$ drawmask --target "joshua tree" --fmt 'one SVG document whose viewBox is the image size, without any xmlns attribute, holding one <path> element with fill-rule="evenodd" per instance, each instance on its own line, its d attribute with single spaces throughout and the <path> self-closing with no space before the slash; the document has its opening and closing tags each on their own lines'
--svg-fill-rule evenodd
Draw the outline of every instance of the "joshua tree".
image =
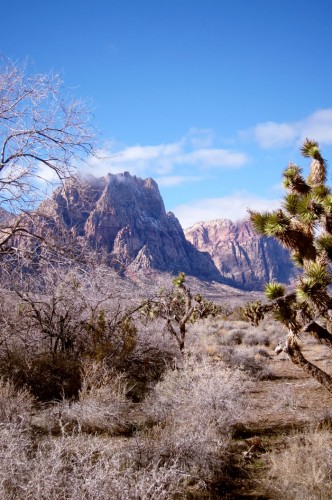
<svg viewBox="0 0 332 500">
<path fill-rule="evenodd" d="M 216 316 L 222 312 L 222 308 L 213 302 L 205 299 L 199 294 L 193 296 L 189 288 L 185 283 L 186 279 L 185 273 L 181 272 L 172 281 L 173 287 L 170 289 L 161 289 L 152 300 L 151 298 L 143 304 L 140 311 L 143 316 L 152 318 L 160 317 L 166 320 L 166 330 L 175 338 L 181 352 L 184 353 L 187 327 L 188 323 L 193 323 L 199 319 Z"/>
<path fill-rule="evenodd" d="M 301 333 L 306 332 L 315 337 L 320 343 L 324 343 L 332 348 L 332 298 L 329 292 L 332 277 L 330 268 L 332 259 L 332 191 L 326 184 L 326 163 L 322 156 L 317 142 L 306 139 L 301 149 L 302 156 L 312 159 L 308 178 L 304 178 L 300 167 L 291 163 L 283 172 L 283 184 L 286 191 L 281 208 L 272 212 L 261 213 L 250 211 L 250 217 L 256 231 L 264 235 L 277 238 L 282 244 L 290 250 L 294 262 L 300 269 L 295 288 L 288 292 L 282 284 L 273 282 L 266 285 L 265 292 L 269 303 L 262 305 L 260 301 L 247 306 L 246 315 L 255 325 L 269 312 L 286 327 L 288 333 L 284 344 L 277 347 L 276 352 L 286 352 L 294 363 L 300 366 L 323 385 L 332 393 L 332 376 L 311 363 L 303 356 L 298 340 Z"/>
</svg>

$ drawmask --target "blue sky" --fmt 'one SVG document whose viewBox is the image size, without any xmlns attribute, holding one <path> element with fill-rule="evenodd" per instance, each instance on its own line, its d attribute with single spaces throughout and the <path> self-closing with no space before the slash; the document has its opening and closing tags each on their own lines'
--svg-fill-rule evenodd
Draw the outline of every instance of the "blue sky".
<svg viewBox="0 0 332 500">
<path fill-rule="evenodd" d="M 157 180 L 167 209 L 173 211 L 185 228 L 200 220 L 244 217 L 247 208 L 260 209 L 276 207 L 281 195 L 280 182 L 282 170 L 291 159 L 307 168 L 307 161 L 298 156 L 300 141 L 307 136 L 319 139 L 324 157 L 332 159 L 332 2 L 328 0 L 218 0 L 97 0 L 93 1 L 61 0 L 55 2 L 18 0 L 1 5 L 2 22 L 1 53 L 15 60 L 29 56 L 35 71 L 47 72 L 52 69 L 61 72 L 66 86 L 76 97 L 91 98 L 95 125 L 99 132 L 99 159 L 91 159 L 83 169 L 97 176 L 126 170 L 141 177 L 152 177 Z"/>
</svg>

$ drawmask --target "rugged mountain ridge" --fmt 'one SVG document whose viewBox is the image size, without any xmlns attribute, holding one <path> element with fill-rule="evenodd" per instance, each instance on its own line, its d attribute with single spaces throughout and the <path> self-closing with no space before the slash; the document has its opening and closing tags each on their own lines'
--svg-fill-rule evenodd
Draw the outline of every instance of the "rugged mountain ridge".
<svg viewBox="0 0 332 500">
<path fill-rule="evenodd" d="M 275 239 L 260 236 L 254 230 L 250 221 L 233 222 L 227 219 L 220 219 L 208 222 L 199 222 L 184 231 L 188 241 L 194 245 L 198 250 L 209 253 L 222 276 L 230 282 L 245 290 L 261 290 L 266 282 L 274 280 L 284 283 L 291 283 L 295 277 L 296 272 L 288 251 L 281 246 Z"/>
<path fill-rule="evenodd" d="M 107 254 L 111 264 L 129 273 L 136 270 L 153 268 L 162 271 L 177 273 L 181 271 L 204 280 L 227 281 L 222 278 L 209 254 L 200 252 L 185 238 L 183 230 L 177 218 L 170 212 L 166 213 L 163 201 L 156 183 L 152 178 L 141 179 L 126 173 L 114 175 L 110 174 L 103 178 L 97 179 L 92 177 L 84 181 L 71 181 L 64 187 L 57 189 L 49 200 L 42 203 L 38 210 L 39 220 L 47 221 L 49 227 L 61 226 L 78 238 L 88 243 L 91 248 Z"/>
<path fill-rule="evenodd" d="M 43 245 L 38 242 L 47 240 L 57 248 L 61 245 L 61 255 L 69 254 L 80 257 L 96 251 L 103 261 L 129 276 L 141 270 L 153 270 L 175 273 L 182 271 L 189 275 L 208 282 L 216 282 L 247 291 L 263 289 L 265 282 L 273 280 L 289 284 L 295 276 L 295 271 L 287 250 L 283 249 L 276 240 L 257 235 L 248 221 L 236 222 L 221 219 L 209 222 L 199 222 L 184 232 L 178 220 L 173 213 L 166 211 L 156 182 L 152 178 L 141 179 L 126 173 L 115 175 L 110 174 L 103 178 L 71 179 L 66 185 L 55 190 L 50 199 L 44 201 L 32 215 L 27 217 L 26 224 L 30 232 L 41 236 L 29 243 L 23 238 L 23 245 L 29 245 L 29 251 L 39 263 L 39 256 L 44 255 Z"/>
</svg>

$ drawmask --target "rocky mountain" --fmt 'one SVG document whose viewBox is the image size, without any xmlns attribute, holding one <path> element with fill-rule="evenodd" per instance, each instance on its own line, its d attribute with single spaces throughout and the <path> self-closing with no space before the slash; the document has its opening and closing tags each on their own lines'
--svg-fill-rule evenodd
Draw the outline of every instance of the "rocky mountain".
<svg viewBox="0 0 332 500">
<path fill-rule="evenodd" d="M 282 247 L 275 239 L 259 236 L 254 230 L 249 221 L 234 222 L 226 219 L 222 219 L 209 222 L 200 222 L 185 231 L 185 235 L 188 241 L 194 245 L 198 250 L 209 253 L 222 276 L 236 286 L 246 290 L 261 290 L 266 282 L 273 280 L 284 283 L 290 283 L 295 277 L 295 270 L 287 250 Z"/>
<path fill-rule="evenodd" d="M 42 203 L 37 212 L 39 224 L 50 227 L 61 227 L 89 245 L 89 247 L 108 256 L 108 260 L 112 265 L 127 272 L 150 268 L 175 273 L 181 272 L 207 280 L 224 281 L 209 254 L 200 252 L 185 238 L 182 227 L 172 212 L 167 213 L 156 182 L 150 178 L 144 180 L 126 173 L 114 175 L 110 174 L 103 178 L 97 179 L 92 177 L 85 181 L 72 181 L 65 186 L 56 190 L 50 199 Z"/>
<path fill-rule="evenodd" d="M 199 222 L 184 232 L 179 222 L 173 213 L 166 211 L 156 182 L 152 178 L 141 179 L 126 173 L 115 175 L 110 174 L 103 178 L 73 179 L 54 192 L 50 199 L 44 201 L 33 214 L 27 215 L 25 223 L 29 232 L 40 236 L 31 241 L 17 234 L 13 247 L 19 244 L 29 245 L 27 254 L 34 255 L 37 266 L 46 254 L 60 251 L 61 255 L 86 256 L 92 251 L 98 253 L 103 261 L 132 277 L 140 270 L 146 270 L 176 273 L 183 271 L 189 276 L 210 282 L 215 282 L 248 291 L 263 289 L 265 282 L 274 280 L 288 284 L 295 278 L 295 271 L 287 250 L 283 249 L 276 240 L 257 235 L 248 221 L 234 223 L 229 220 L 217 220 L 210 222 Z M 46 240 L 48 244 L 39 243 Z"/>
</svg>

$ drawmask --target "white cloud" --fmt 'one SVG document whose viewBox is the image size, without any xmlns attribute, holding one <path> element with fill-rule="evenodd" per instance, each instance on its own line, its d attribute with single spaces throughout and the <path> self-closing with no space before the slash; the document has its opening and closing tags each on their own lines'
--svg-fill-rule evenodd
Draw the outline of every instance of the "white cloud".
<svg viewBox="0 0 332 500">
<path fill-rule="evenodd" d="M 185 176 L 175 175 L 173 176 L 165 176 L 158 178 L 155 179 L 158 185 L 167 187 L 174 186 L 186 183 L 202 181 L 202 178 L 198 176 Z"/>
<path fill-rule="evenodd" d="M 163 158 L 173 157 L 178 154 L 182 151 L 181 143 L 176 143 L 172 144 L 163 144 L 155 146 L 140 146 L 140 145 L 129 147 L 118 153 L 115 162 L 118 163 L 127 163 L 139 161 L 144 161 L 157 160 Z"/>
<path fill-rule="evenodd" d="M 290 146 L 297 137 L 297 132 L 294 127 L 288 124 L 284 123 L 267 122 L 262 124 L 258 124 L 253 131 L 255 139 L 259 144 L 264 149 L 284 147 Z"/>
<path fill-rule="evenodd" d="M 300 132 L 299 137 L 301 141 L 307 137 L 311 138 L 316 140 L 322 144 L 332 144 L 332 109 L 327 109 L 323 110 L 319 110 L 311 115 L 301 123 Z"/>
<path fill-rule="evenodd" d="M 183 228 L 187 228 L 200 221 L 206 221 L 218 219 L 230 219 L 234 221 L 248 217 L 248 208 L 259 211 L 273 210 L 280 206 L 280 200 L 276 199 L 268 199 L 257 197 L 246 192 L 238 192 L 231 195 L 220 198 L 208 198 L 195 200 L 186 204 L 178 205 L 171 210 L 179 220 Z"/>
<path fill-rule="evenodd" d="M 248 156 L 242 152 L 212 147 L 213 132 L 207 129 L 191 129 L 187 134 L 176 142 L 156 145 L 142 145 L 126 146 L 119 148 L 113 145 L 114 149 L 107 147 L 98 151 L 97 158 L 90 158 L 83 168 L 85 172 L 101 176 L 110 173 L 119 173 L 128 170 L 133 175 L 159 177 L 160 182 L 168 183 L 167 179 L 163 181 L 162 176 L 170 177 L 175 169 L 184 168 L 198 171 L 202 169 L 220 169 L 239 168 L 246 164 L 249 160 Z"/>
<path fill-rule="evenodd" d="M 254 140 L 262 149 L 271 149 L 292 146 L 301 142 L 307 137 L 316 140 L 322 144 L 332 144 L 332 109 L 327 109 L 319 110 L 300 121 L 285 123 L 279 123 L 271 121 L 260 123 L 250 129 L 242 131 L 239 134 L 242 139 Z"/>
<path fill-rule="evenodd" d="M 193 148 L 208 148 L 212 146 L 215 135 L 214 131 L 211 129 L 201 129 L 196 127 L 192 127 L 189 131 L 187 135 L 187 138 L 190 142 Z"/>
<path fill-rule="evenodd" d="M 197 165 L 203 168 L 213 168 L 217 167 L 228 168 L 238 168 L 246 164 L 248 160 L 247 155 L 229 150 L 221 149 L 206 148 L 204 149 L 198 149 L 189 153 L 175 157 L 175 163 L 184 163 L 193 165 Z"/>
</svg>

